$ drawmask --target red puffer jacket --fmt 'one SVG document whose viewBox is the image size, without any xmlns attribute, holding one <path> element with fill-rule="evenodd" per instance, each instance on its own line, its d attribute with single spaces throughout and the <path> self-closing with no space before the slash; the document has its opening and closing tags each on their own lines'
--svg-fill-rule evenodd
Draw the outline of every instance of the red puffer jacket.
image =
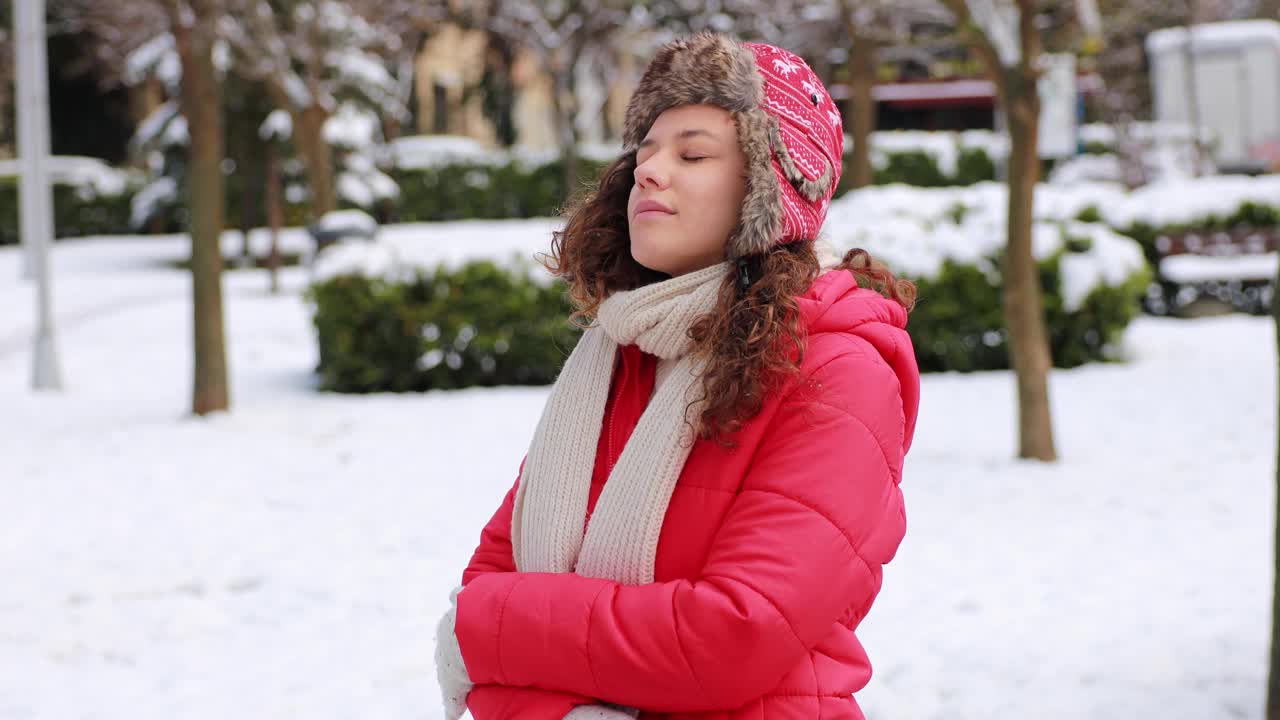
<svg viewBox="0 0 1280 720">
<path fill-rule="evenodd" d="M 872 668 L 854 632 L 880 590 L 883 565 L 892 559 L 905 532 L 904 503 L 899 487 L 904 456 L 911 442 L 918 406 L 919 376 L 902 306 L 858 285 L 848 271 L 824 273 L 798 301 L 810 336 L 800 375 L 767 399 L 761 412 L 741 428 L 732 452 L 711 441 L 696 442 L 674 490 L 658 544 L 654 583 L 635 587 L 573 574 L 515 573 L 509 539 L 514 486 L 486 528 L 462 580 L 467 589 L 458 595 L 456 634 L 474 688 L 467 703 L 475 719 L 558 720 L 576 705 L 605 701 L 642 709 L 640 720 L 863 718 L 852 694 L 868 683 Z M 657 361 L 630 345 L 620 352 L 600 439 L 588 508 L 593 508 L 608 474 L 649 399 Z"/>
</svg>

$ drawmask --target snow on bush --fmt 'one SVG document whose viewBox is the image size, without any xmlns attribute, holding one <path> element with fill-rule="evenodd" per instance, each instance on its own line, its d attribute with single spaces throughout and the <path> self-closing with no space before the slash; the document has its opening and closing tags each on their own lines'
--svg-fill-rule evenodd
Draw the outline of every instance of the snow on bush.
<svg viewBox="0 0 1280 720">
<path fill-rule="evenodd" d="M 178 196 L 178 182 L 171 176 L 162 176 L 155 179 L 136 193 L 132 199 L 131 224 L 135 228 L 140 227 L 162 207 L 175 202 Z"/>
<path fill-rule="evenodd" d="M 49 156 L 47 170 L 51 184 L 64 185 L 75 188 L 81 200 L 90 201 L 99 197 L 118 197 L 126 193 L 137 184 L 137 174 L 127 170 L 113 167 L 97 158 L 74 156 Z M 9 177 L 16 179 L 20 176 L 22 162 L 18 159 L 0 160 L 0 178 Z"/>
<path fill-rule="evenodd" d="M 896 130 L 873 132 L 871 136 L 872 162 L 877 169 L 885 169 L 890 155 L 919 152 L 931 157 L 944 175 L 953 176 L 956 172 L 960 155 L 965 150 L 983 150 L 993 162 L 1000 163 L 1008 154 L 1008 141 L 1005 135 L 985 130 L 972 130 L 963 132 Z M 853 150 L 853 137 L 845 135 L 845 152 Z"/>
<path fill-rule="evenodd" d="M 486 147 L 478 141 L 468 137 L 445 135 L 400 136 L 389 143 L 392 156 L 396 167 L 403 170 L 413 170 L 465 164 L 498 166 L 508 161 L 504 153 Z"/>
<path fill-rule="evenodd" d="M 1280 206 L 1280 174 L 1254 176 L 1227 175 L 1165 181 L 1141 187 L 1111 203 L 1098 207 L 1110 226 L 1122 229 L 1142 224 L 1157 228 L 1171 226 L 1194 226 L 1212 218 L 1226 218 L 1238 212 L 1243 205 L 1252 204 L 1275 208 Z"/>
<path fill-rule="evenodd" d="M 832 202 L 824 230 L 838 253 L 860 246 L 899 273 L 914 278 L 936 280 L 947 263 L 980 267 L 995 282 L 1000 273 L 995 259 L 1006 244 L 1005 207 L 1007 200 L 1005 186 L 993 182 L 962 188 L 912 188 L 905 186 L 872 187 L 850 193 Z M 1119 192 L 1110 185 L 1063 189 L 1041 184 L 1037 194 L 1037 221 L 1033 228 L 1033 253 L 1041 262 L 1063 252 L 1070 241 L 1086 240 L 1062 256 L 1063 304 L 1068 311 L 1077 310 L 1090 292 L 1099 287 L 1120 287 L 1147 267 L 1140 244 L 1100 224 L 1074 221 L 1083 210 Z"/>
</svg>

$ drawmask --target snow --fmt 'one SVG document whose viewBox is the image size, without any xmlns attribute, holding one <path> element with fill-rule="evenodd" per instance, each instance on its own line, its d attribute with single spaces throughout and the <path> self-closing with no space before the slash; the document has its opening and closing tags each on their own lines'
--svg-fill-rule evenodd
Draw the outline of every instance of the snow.
<svg viewBox="0 0 1280 720">
<path fill-rule="evenodd" d="M 269 113 L 259 129 L 260 139 L 284 141 L 290 139 L 292 134 L 292 118 L 286 110 L 276 109 Z"/>
<path fill-rule="evenodd" d="M 178 196 L 178 188 L 177 181 L 171 176 L 160 176 L 145 186 L 135 194 L 131 201 L 131 216 L 130 225 L 136 228 L 140 227 L 155 213 L 160 205 L 170 203 L 176 200 Z"/>
<path fill-rule="evenodd" d="M 1008 135 L 988 130 L 943 131 L 895 130 L 873 132 L 871 138 L 873 165 L 878 169 L 886 168 L 891 154 L 921 152 L 931 157 L 945 175 L 955 174 L 961 152 L 972 149 L 982 150 L 995 164 L 1003 163 L 1009 152 Z M 1137 144 L 1150 178 L 1154 180 L 1191 177 L 1194 173 L 1195 151 L 1190 128 L 1180 123 L 1130 123 L 1130 140 Z M 1049 180 L 1055 184 L 1071 184 L 1088 181 L 1120 181 L 1120 169 L 1115 157 L 1089 154 L 1072 157 L 1057 164 Z M 1114 148 L 1118 141 L 1115 127 L 1097 123 L 1081 126 L 1079 133 L 1079 141 Z M 1209 145 L 1214 141 L 1213 131 L 1205 127 L 1201 139 Z M 844 140 L 844 151 L 852 150 L 854 138 L 846 133 Z"/>
<path fill-rule="evenodd" d="M 1235 213 L 1246 201 L 1275 208 L 1280 202 L 1280 173 L 1253 177 L 1231 175 L 1211 176 L 1195 179 L 1176 179 L 1150 184 L 1137 189 L 1119 201 L 1101 208 L 1108 223 L 1114 227 L 1124 228 L 1140 222 L 1156 227 L 1171 225 L 1191 224 L 1212 216 L 1222 218 Z"/>
<path fill-rule="evenodd" d="M 1141 142 L 1159 144 L 1170 143 L 1189 144 L 1194 136 L 1194 131 L 1190 125 L 1180 123 L 1134 122 L 1129 124 L 1126 132 L 1134 139 Z M 1079 140 L 1087 144 L 1094 143 L 1112 147 L 1118 142 L 1118 133 L 1113 125 L 1101 123 L 1090 123 L 1081 126 L 1079 130 Z M 1213 130 L 1205 126 L 1201 131 L 1202 142 L 1213 142 Z"/>
<path fill-rule="evenodd" d="M 875 187 L 851 193 L 831 203 L 824 232 L 834 249 L 841 253 L 855 247 L 864 248 L 898 272 L 915 278 L 936 278 L 947 261 L 976 266 L 995 277 L 998 271 L 994 259 L 1005 244 L 1004 188 L 992 182 L 961 188 L 921 189 L 898 185 Z M 377 241 L 343 248 L 340 261 L 327 262 L 328 278 L 340 273 L 344 263 L 367 276 L 373 268 L 383 268 L 390 280 L 418 270 L 430 272 L 440 263 L 453 268 L 470 259 L 488 259 L 518 270 L 532 268 L 535 254 L 547 250 L 552 232 L 563 226 L 562 219 L 469 223 L 395 225 L 381 228 Z M 1062 250 L 1065 241 L 1072 238 L 1088 240 L 1087 247 L 1065 254 L 1061 267 L 1064 307 L 1070 312 L 1078 309 L 1090 291 L 1099 286 L 1119 286 L 1147 266 L 1138 243 L 1101 225 L 1073 221 L 1084 208 L 1100 203 L 1115 190 L 1109 186 L 1086 186 L 1064 189 L 1042 186 L 1032 246 L 1037 259 L 1045 259 Z M 966 208 L 959 224 L 950 216 L 959 207 Z M 534 277 L 549 282 L 547 273 L 534 267 Z M 375 256 L 369 260 L 360 258 L 361 252 Z"/>
<path fill-rule="evenodd" d="M 291 70 L 287 70 L 283 73 L 282 82 L 284 91 L 295 109 L 309 108 L 313 101 L 312 95 L 306 84 L 297 73 Z"/>
<path fill-rule="evenodd" d="M 136 173 L 113 167 L 98 158 L 78 156 L 55 156 L 47 157 L 46 170 L 51 183 L 75 187 L 84 199 L 88 200 L 94 197 L 117 197 L 125 192 L 134 181 Z M 0 177 L 19 177 L 21 172 L 21 159 L 0 159 Z"/>
<path fill-rule="evenodd" d="M 128 85 L 136 85 L 148 77 L 154 75 L 167 87 L 177 87 L 182 75 L 181 65 L 172 34 L 164 33 L 155 37 L 129 53 L 125 60 L 124 80 Z"/>
<path fill-rule="evenodd" d="M 1071 312 L 1079 309 L 1090 292 L 1100 286 L 1119 287 L 1135 274 L 1146 267 L 1146 261 L 1141 247 L 1130 238 L 1118 234 L 1102 225 L 1073 222 L 1067 224 L 1063 230 L 1066 236 L 1089 239 L 1090 249 L 1085 252 L 1068 252 L 1061 257 L 1059 267 L 1064 309 Z"/>
<path fill-rule="evenodd" d="M 374 195 L 368 185 L 362 181 L 360 177 L 350 172 L 340 172 L 335 181 L 337 194 L 342 198 L 358 206 L 367 208 L 372 206 L 375 201 Z"/>
<path fill-rule="evenodd" d="M 1192 45 L 1197 53 L 1239 50 L 1252 45 L 1270 46 L 1274 51 L 1280 51 L 1280 23 L 1270 20 L 1239 20 L 1195 25 L 1191 35 Z M 1151 32 L 1145 40 L 1148 53 L 1157 54 L 1182 51 L 1187 42 L 1188 34 L 1185 27 L 1172 27 Z"/>
<path fill-rule="evenodd" d="M 346 159 L 347 169 L 339 173 L 336 180 L 338 194 L 345 199 L 361 207 L 372 207 L 377 201 L 393 199 L 399 196 L 400 190 L 394 179 L 377 169 L 367 156 L 353 154 Z"/>
<path fill-rule="evenodd" d="M 1189 178 L 1176 177 L 1144 186 L 1129 193 L 1118 183 L 1082 181 L 1070 184 L 1037 184 L 1034 211 L 1037 219 L 1048 221 L 1072 220 L 1087 208 L 1096 208 L 1112 229 L 1124 230 L 1140 222 L 1157 228 L 1202 223 L 1211 218 L 1223 219 L 1237 213 L 1246 202 L 1268 207 L 1280 207 L 1280 174 L 1255 176 L 1224 175 Z M 921 188 L 897 184 L 874 186 L 851 192 L 832 201 L 825 229 L 838 235 L 852 228 L 870 227 L 885 219 L 905 217 L 914 219 L 921 225 L 930 227 L 949 218 L 959 208 L 963 208 L 965 221 L 980 219 L 989 223 L 1003 222 L 1007 197 L 1005 186 L 994 182 L 983 182 L 963 187 Z M 888 237 L 887 231 L 874 231 Z"/>
<path fill-rule="evenodd" d="M 1160 276 L 1175 283 L 1186 284 L 1209 281 L 1271 281 L 1277 277 L 1277 252 L 1269 252 L 1250 255 L 1225 256 L 1176 255 L 1162 258 L 1159 264 Z"/>
<path fill-rule="evenodd" d="M 371 243 L 360 240 L 344 240 L 328 247 L 316 257 L 313 278 L 317 281 L 324 281 L 339 276 L 354 275 L 372 279 L 392 277 L 398 267 L 392 246 L 384 243 Z"/>
<path fill-rule="evenodd" d="M 343 103 L 338 107 L 337 111 L 326 120 L 323 127 L 323 139 L 331 146 L 360 150 L 366 150 L 376 143 L 381 134 L 379 117 L 374 113 L 350 103 Z"/>
<path fill-rule="evenodd" d="M 559 151 L 554 148 L 534 148 L 523 146 L 508 148 L 491 148 L 469 137 L 449 135 L 400 136 L 389 143 L 396 166 L 405 170 L 437 168 L 457 164 L 469 164 L 496 167 L 513 161 L 526 170 L 542 167 L 558 159 Z M 578 146 L 579 156 L 592 161 L 606 163 L 617 159 L 622 151 L 621 144 L 613 142 L 585 142 Z"/>
<path fill-rule="evenodd" d="M 376 235 L 379 226 L 375 219 L 366 213 L 358 210 L 340 210 L 327 213 L 319 219 L 315 226 L 320 230 L 330 232 L 346 229 L 354 229 L 370 236 Z"/>
<path fill-rule="evenodd" d="M 165 126 L 163 135 L 160 139 L 162 148 L 187 146 L 190 141 L 188 126 L 185 116 L 177 115 Z"/>
<path fill-rule="evenodd" d="M 606 163 L 611 162 L 619 158 L 623 151 L 622 143 L 618 142 L 583 142 L 578 147 L 578 151 L 581 157 L 592 161 Z"/>
<path fill-rule="evenodd" d="M 1081 154 L 1055 164 L 1047 180 L 1052 185 L 1070 185 L 1084 182 L 1119 181 L 1122 176 L 1122 171 L 1118 156 L 1111 154 Z"/>
<path fill-rule="evenodd" d="M 342 159 L 343 169 L 338 174 L 335 181 L 338 195 L 351 203 L 364 208 L 372 207 L 377 201 L 398 197 L 400 191 L 395 181 L 376 167 L 373 156 L 384 153 L 381 137 L 381 129 L 379 117 L 368 109 L 349 103 L 343 103 L 334 114 L 327 119 L 323 127 L 324 138 L 330 146 L 345 150 Z"/>
<path fill-rule="evenodd" d="M 878 218 L 906 216 L 931 224 L 944 220 L 959 206 L 965 208 L 965 218 L 980 217 L 990 221 L 1003 221 L 1008 193 L 1003 184 L 987 181 L 968 186 L 932 188 L 922 188 L 899 184 L 873 186 L 849 192 L 831 202 L 825 227 L 833 232 L 843 225 L 875 222 Z M 1113 183 L 1084 183 L 1068 186 L 1059 186 L 1040 183 L 1036 188 L 1034 212 L 1037 220 L 1070 220 L 1089 207 L 1102 207 L 1122 201 L 1125 189 Z"/>
<path fill-rule="evenodd" d="M 432 659 L 434 626 L 484 524 L 510 487 L 549 389 L 503 388 L 400 395 L 345 396 L 314 392 L 316 348 L 302 289 L 308 276 L 302 267 L 282 270 L 283 294 L 271 296 L 265 271 L 231 271 L 223 278 L 233 411 L 203 419 L 186 418 L 190 392 L 190 277 L 169 264 L 186 258 L 190 243 L 182 235 L 59 242 L 51 249 L 59 345 L 68 390 L 56 395 L 28 391 L 34 294 L 27 283 L 0 283 L 0 454 L 5 460 L 0 570 L 11 581 L 0 600 L 0 716 L 30 720 L 187 718 L 442 718 Z M 859 699 L 870 718 L 1159 718 L 1261 720 L 1268 648 L 1275 496 L 1276 352 L 1270 319 L 1234 316 L 1201 320 L 1137 319 L 1122 343 L 1130 361 L 1052 372 L 1050 384 L 1061 463 L 1048 466 L 1014 460 L 1016 388 L 1009 372 L 925 376 L 919 425 L 904 475 L 909 530 L 860 633 L 876 672 Z M 386 229 L 435 239 L 442 256 L 513 247 L 545 249 L 551 220 L 517 223 L 461 223 Z M 20 250 L 0 247 L 0 277 L 19 276 Z"/>
<path fill-rule="evenodd" d="M 327 63 L 338 72 L 351 87 L 357 88 L 390 115 L 399 117 L 404 112 L 398 101 L 398 88 L 395 80 L 380 60 L 372 55 L 354 48 L 347 47 L 328 53 L 326 59 Z"/>
<path fill-rule="evenodd" d="M 876 186 L 851 192 L 831 203 L 824 232 L 839 254 L 856 247 L 865 249 L 896 272 L 918 278 L 936 279 L 947 261 L 965 265 L 975 265 L 994 278 L 999 274 L 994 260 L 1006 243 L 1005 208 L 1008 196 L 1003 185 L 989 182 L 966 187 L 944 188 L 916 188 L 903 185 Z M 1112 185 L 1092 184 L 1062 187 L 1041 184 L 1038 188 L 1035 207 L 1037 222 L 1033 227 L 1033 254 L 1041 261 L 1060 251 L 1068 238 L 1089 239 L 1087 249 L 1065 253 L 1060 265 L 1064 308 L 1077 311 L 1091 290 L 1102 285 L 1117 287 L 1147 265 L 1139 243 L 1100 224 L 1089 224 L 1073 221 L 1083 209 L 1112 201 L 1121 190 Z"/>
<path fill-rule="evenodd" d="M 170 125 L 176 117 L 181 117 L 181 112 L 177 100 L 168 100 L 157 107 L 140 122 L 131 141 L 134 146 L 140 148 L 155 147 L 164 137 Z"/>
<path fill-rule="evenodd" d="M 455 270 L 470 261 L 488 260 L 513 270 L 528 272 L 533 279 L 547 284 L 552 281 L 550 274 L 536 262 L 536 255 L 549 250 L 552 232 L 563 227 L 563 220 L 556 218 L 546 219 L 399 224 L 379 227 L 377 241 L 348 245 L 333 257 L 327 257 L 329 247 L 317 257 L 318 277 L 329 278 L 343 274 L 348 267 L 353 274 L 371 277 L 371 268 L 381 268 L 385 278 L 393 280 L 420 272 L 432 272 L 439 268 Z"/>
<path fill-rule="evenodd" d="M 374 198 L 379 200 L 386 199 L 393 199 L 399 196 L 400 190 L 394 179 L 378 170 L 374 169 L 366 172 L 362 176 Z"/>
<path fill-rule="evenodd" d="M 872 132 L 870 140 L 872 151 L 872 162 L 879 170 L 887 166 L 889 155 L 913 152 L 922 152 L 932 157 L 944 174 L 953 175 L 956 171 L 960 152 L 969 149 L 982 149 L 994 163 L 1002 162 L 1008 153 L 1008 138 L 1002 134 L 984 130 L 971 130 L 959 132 L 940 131 L 890 130 Z M 854 140 L 851 135 L 845 134 L 844 149 L 847 153 L 852 149 Z"/>
<path fill-rule="evenodd" d="M 505 161 L 505 156 L 500 151 L 490 150 L 478 141 L 467 137 L 446 135 L 418 135 L 397 137 L 389 143 L 396 166 L 407 170 L 435 168 L 455 164 L 502 165 Z"/>
</svg>

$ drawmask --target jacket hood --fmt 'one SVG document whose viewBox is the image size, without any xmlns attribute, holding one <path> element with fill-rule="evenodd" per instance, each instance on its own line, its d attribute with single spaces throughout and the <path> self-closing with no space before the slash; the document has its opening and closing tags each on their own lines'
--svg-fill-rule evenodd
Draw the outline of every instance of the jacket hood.
<svg viewBox="0 0 1280 720">
<path fill-rule="evenodd" d="M 903 306 L 871 289 L 860 288 L 852 273 L 847 270 L 830 270 L 819 277 L 806 292 L 796 298 L 800 313 L 811 336 L 824 333 L 843 333 L 863 339 L 875 349 L 898 377 L 905 420 L 904 451 L 909 448 L 913 435 L 919 403 L 919 372 L 911 339 L 906 330 L 907 312 Z"/>
</svg>

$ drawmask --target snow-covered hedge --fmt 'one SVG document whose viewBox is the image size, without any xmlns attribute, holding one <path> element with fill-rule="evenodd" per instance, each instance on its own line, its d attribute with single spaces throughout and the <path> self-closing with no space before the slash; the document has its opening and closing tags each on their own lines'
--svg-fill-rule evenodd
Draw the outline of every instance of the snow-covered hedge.
<svg viewBox="0 0 1280 720">
<path fill-rule="evenodd" d="M 898 183 L 920 187 L 965 186 L 995 178 L 995 163 L 1003 163 L 1008 153 L 1008 141 L 1004 135 L 984 130 L 959 131 L 876 131 L 871 135 L 871 157 L 873 169 L 873 182 L 880 185 Z M 853 139 L 845 135 L 844 158 L 847 171 L 853 153 Z M 850 177 L 847 172 L 837 193 L 847 192 Z"/>
<path fill-rule="evenodd" d="M 570 307 L 562 287 L 536 278 L 530 268 L 519 269 L 487 261 L 473 261 L 453 270 L 444 266 L 407 272 L 390 260 L 388 247 L 371 244 L 364 256 L 350 243 L 327 250 L 361 266 L 361 271 L 338 274 L 313 284 L 308 290 L 319 344 L 318 372 L 323 390 L 352 393 L 417 391 L 475 386 L 550 384 L 577 338 L 578 332 L 566 322 Z"/>
<path fill-rule="evenodd" d="M 1248 313 L 1268 313 L 1277 261 L 1276 252 L 1252 250 L 1240 257 L 1218 257 L 1183 255 L 1168 257 L 1160 239 L 1165 234 L 1182 232 L 1251 231 L 1274 233 L 1280 226 L 1280 175 L 1257 176 L 1210 176 L 1197 179 L 1181 178 L 1152 184 L 1131 192 L 1114 183 L 1041 184 L 1037 188 L 1035 204 L 1036 219 L 1046 222 L 1080 221 L 1105 224 L 1113 232 L 1136 240 L 1156 277 L 1143 298 L 1143 308 L 1154 314 L 1174 314 L 1207 295 Z M 980 183 L 971 187 L 926 189 L 897 186 L 869 188 L 836 201 L 826 229 L 837 237 L 859 231 L 878 237 L 902 236 L 940 241 L 948 237 L 946 224 L 985 228 L 978 233 L 990 242 L 1003 242 L 1003 221 L 1007 196 L 1003 186 L 995 183 Z M 885 244 L 884 248 L 912 268 L 934 268 L 941 263 L 936 252 L 901 252 L 900 248 L 913 247 L 910 242 Z M 959 246 L 972 249 L 978 245 L 965 241 Z M 930 232 L 922 235 L 916 228 L 923 224 Z"/>
<path fill-rule="evenodd" d="M 562 166 L 559 159 L 532 166 L 519 159 L 508 159 L 500 165 L 476 160 L 392 171 L 392 176 L 402 192 L 395 215 L 400 222 L 424 222 L 469 219 L 501 219 L 557 216 L 566 199 Z M 584 184 L 597 177 L 606 164 L 583 157 L 579 162 L 579 176 Z"/>
<path fill-rule="evenodd" d="M 556 153 L 518 148 L 508 150 L 488 148 L 473 139 L 450 136 L 408 136 L 390 142 L 390 153 L 396 169 L 391 173 L 401 192 L 396 214 L 401 222 L 419 222 L 474 218 L 524 218 L 556 215 L 565 200 L 562 167 Z M 987 132 L 941 133 L 894 131 L 876 133 L 873 137 L 874 180 L 878 184 L 902 183 L 919 187 L 963 186 L 994 179 L 996 162 L 1005 156 L 1003 137 Z M 587 144 L 580 148 L 579 177 L 587 183 L 620 153 L 620 146 Z M 850 176 L 846 173 L 837 195 L 848 191 Z M 847 144 L 845 162 L 849 164 L 852 147 Z"/>
<path fill-rule="evenodd" d="M 95 158 L 68 156 L 54 156 L 50 158 L 49 174 L 53 185 L 54 223 L 56 237 L 66 237 L 129 232 L 130 201 L 140 184 L 140 179 L 134 173 L 114 168 Z M 19 163 L 15 160 L 2 160 L 0 164 L 0 245 L 19 242 Z"/>
<path fill-rule="evenodd" d="M 921 299 L 909 323 L 921 367 L 925 371 L 998 369 L 1008 367 L 1007 338 L 1003 330 L 1001 261 L 1005 243 L 1004 209 L 1006 198 L 1004 186 L 988 182 L 969 188 L 922 189 L 897 186 L 864 189 L 832 202 L 826 226 L 831 244 L 840 252 L 860 246 L 897 273 L 916 282 Z M 1072 219 L 1108 191 L 1095 187 L 1059 192 L 1042 185 L 1032 247 L 1039 266 L 1053 361 L 1060 368 L 1109 358 L 1124 329 L 1139 310 L 1139 301 L 1151 279 L 1140 245 L 1102 225 Z"/>
<path fill-rule="evenodd" d="M 321 348 L 319 371 L 325 388 L 357 392 L 550 382 L 573 343 L 563 286 L 531 262 L 534 252 L 546 249 L 557 220 L 501 223 L 464 223 L 384 229 L 376 242 L 349 242 L 326 249 L 316 260 L 316 279 L 310 291 Z M 969 370 L 1009 367 L 1000 306 L 1000 257 L 1004 232 L 993 219 L 993 207 L 1001 204 L 997 185 L 966 190 L 926 190 L 898 187 L 866 190 L 833 203 L 828 226 L 831 243 L 839 250 L 863 246 L 898 272 L 919 282 L 922 295 L 909 326 L 923 370 Z M 1044 220 L 1036 226 L 1035 249 L 1039 259 L 1054 360 L 1061 367 L 1107 358 L 1112 345 L 1138 310 L 1138 300 L 1150 278 L 1139 246 L 1099 224 L 1064 220 Z M 1091 200 L 1086 192 L 1049 206 L 1064 214 Z M 899 213 L 905 207 L 924 214 Z M 960 211 L 967 199 L 974 207 Z"/>
</svg>

